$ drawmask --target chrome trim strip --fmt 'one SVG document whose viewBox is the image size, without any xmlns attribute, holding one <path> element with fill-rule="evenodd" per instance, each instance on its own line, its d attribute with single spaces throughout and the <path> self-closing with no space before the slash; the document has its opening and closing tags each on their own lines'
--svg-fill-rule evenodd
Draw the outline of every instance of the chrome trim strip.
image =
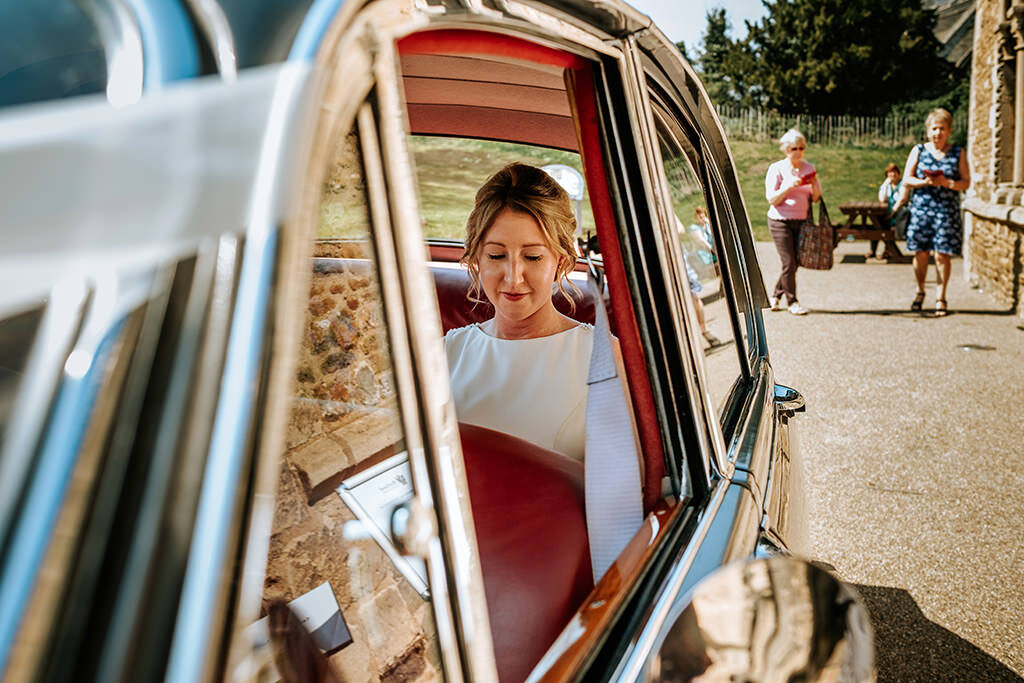
<svg viewBox="0 0 1024 683">
<path fill-rule="evenodd" d="M 106 96 L 109 103 L 117 108 L 138 102 L 142 95 L 145 73 L 142 35 L 138 21 L 125 0 L 77 0 L 78 4 L 93 21 L 101 37 L 107 64 L 107 77 Z"/>
<path fill-rule="evenodd" d="M 307 12 L 294 41 L 288 56 L 288 61 L 313 61 L 320 47 L 328 28 L 338 11 L 344 0 L 315 0 Z"/>
<path fill-rule="evenodd" d="M 260 375 L 268 313 L 278 245 L 283 199 L 294 169 L 290 154 L 294 136 L 305 133 L 292 125 L 304 107 L 312 72 L 308 64 L 285 64 L 278 73 L 255 180 L 251 188 L 247 236 L 217 410 L 189 556 L 165 680 L 187 683 L 206 678 L 216 656 L 221 634 L 219 630 L 224 603 L 223 586 L 234 535 L 238 482 L 249 450 L 247 442 Z"/>
<path fill-rule="evenodd" d="M 83 277 L 72 277 L 61 282 L 53 289 L 40 324 L 9 421 L 0 456 L 0 548 L 4 545 L 16 505 L 20 497 L 19 490 L 29 472 L 36 449 L 63 371 L 63 366 L 80 325 L 89 290 Z"/>
<path fill-rule="evenodd" d="M 380 116 L 380 133 L 384 155 L 399 271 L 406 295 L 405 308 L 413 360 L 418 377 L 426 453 L 433 463 L 435 509 L 440 515 L 441 539 L 450 560 L 448 568 L 456 621 L 465 647 L 466 678 L 479 682 L 498 681 L 478 551 L 468 497 L 457 425 L 448 383 L 448 372 L 443 347 L 440 319 L 434 297 L 421 294 L 432 291 L 433 285 L 424 260 L 424 239 L 416 201 L 417 190 L 406 142 L 407 129 L 398 60 L 394 47 L 394 29 L 383 27 L 372 42 L 376 50 L 373 68 L 376 79 Z"/>
<path fill-rule="evenodd" d="M 416 374 L 409 344 L 410 336 L 405 316 L 405 305 L 398 258 L 396 254 L 384 163 L 380 152 L 378 132 L 372 108 L 365 103 L 359 110 L 357 119 L 366 184 L 374 229 L 373 234 L 381 293 L 387 322 L 393 369 L 415 491 L 421 507 L 409 506 L 424 515 L 435 508 L 426 463 L 417 402 Z M 457 629 L 452 608 L 452 598 L 447 582 L 443 549 L 437 538 L 437 520 L 430 520 L 435 531 L 423 558 L 427 563 L 428 577 L 439 644 L 446 677 L 454 683 L 461 683 L 463 675 L 459 653 Z"/>
<path fill-rule="evenodd" d="M 217 0 L 187 0 L 187 1 L 211 47 L 217 67 L 222 79 L 226 82 L 233 83 L 237 80 L 238 74 L 236 51 L 234 38 L 229 21 Z"/>
<path fill-rule="evenodd" d="M 643 144 L 649 150 L 648 163 L 643 166 L 646 171 L 645 199 L 652 209 L 651 214 L 661 219 L 660 225 L 651 226 L 660 233 L 662 250 L 658 255 L 662 276 L 676 295 L 672 311 L 673 327 L 686 363 L 685 379 L 688 401 L 697 429 L 697 436 L 703 452 L 712 448 L 707 433 L 699 427 L 702 420 L 708 423 L 718 421 L 714 412 L 706 412 L 710 404 L 695 398 L 704 394 L 695 378 L 700 377 L 704 382 L 707 375 L 704 362 L 703 348 L 688 322 L 696 319 L 690 296 L 681 290 L 685 279 L 678 235 L 665 233 L 675 225 L 669 189 L 665 181 L 660 149 L 654 124 L 655 114 L 647 94 L 646 77 L 635 38 L 623 40 L 623 50 L 627 56 L 625 69 L 627 90 L 635 100 L 634 124 Z M 700 459 L 705 478 L 704 486 L 710 485 L 712 473 L 706 460 Z M 675 269 L 668 267 L 670 263 L 675 264 Z M 684 462 L 684 473 L 689 476 Z"/>
<path fill-rule="evenodd" d="M 709 530 L 715 521 L 719 509 L 730 487 L 730 481 L 719 480 L 701 520 L 685 550 L 664 581 L 650 609 L 646 622 L 628 649 L 628 655 L 619 664 L 610 680 L 623 681 L 639 681 L 645 664 L 660 643 L 663 634 L 671 625 L 685 606 L 680 604 L 682 589 L 692 565 Z"/>
<path fill-rule="evenodd" d="M 191 268 L 191 278 L 167 384 L 162 389 L 162 400 L 156 434 L 141 497 L 148 502 L 139 508 L 119 591 L 112 607 L 106 644 L 97 672 L 97 680 L 123 680 L 131 674 L 122 668 L 130 664 L 129 652 L 138 623 L 145 619 L 147 582 L 151 579 L 156 558 L 155 546 L 164 537 L 160 531 L 170 524 L 167 514 L 174 491 L 175 471 L 196 458 L 195 452 L 187 453 L 182 446 L 183 426 L 190 415 L 194 382 L 199 379 L 195 370 L 202 343 L 203 324 L 217 269 L 216 243 L 212 241 L 200 246 L 193 267 L 181 260 L 174 269 Z M 179 557 L 184 558 L 184 548 L 178 548 Z"/>
<path fill-rule="evenodd" d="M 55 523 L 92 411 L 92 405 L 106 375 L 106 361 L 119 336 L 126 316 L 146 300 L 154 274 L 145 272 L 121 279 L 112 273 L 98 278 L 85 323 L 74 347 L 60 366 L 62 373 L 55 398 L 47 407 L 45 425 L 39 425 L 40 443 L 24 442 L 25 451 L 36 461 L 24 497 L 29 503 L 22 508 L 16 524 L 12 516 L 9 538 L 5 539 L 5 561 L 0 579 L 0 601 L 5 607 L 0 623 L 0 672 L 4 668 L 24 609 L 27 605 Z M 76 292 L 71 292 L 69 301 L 73 306 Z M 50 356 L 47 360 L 62 360 L 61 356 Z M 14 495 L 14 502 L 21 500 L 22 496 Z"/>
</svg>

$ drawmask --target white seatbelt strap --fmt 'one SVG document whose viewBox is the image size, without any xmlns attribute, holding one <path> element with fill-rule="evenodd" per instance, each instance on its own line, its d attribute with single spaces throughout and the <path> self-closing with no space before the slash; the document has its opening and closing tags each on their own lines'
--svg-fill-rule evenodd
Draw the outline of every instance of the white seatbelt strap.
<svg viewBox="0 0 1024 683">
<path fill-rule="evenodd" d="M 630 414 L 621 382 L 618 375 L 606 311 L 604 305 L 603 289 L 592 274 L 590 284 L 594 291 L 595 309 L 594 339 L 588 378 L 585 455 L 585 491 L 586 517 L 594 581 L 598 581 L 643 523 L 642 492 L 636 446 Z"/>
</svg>

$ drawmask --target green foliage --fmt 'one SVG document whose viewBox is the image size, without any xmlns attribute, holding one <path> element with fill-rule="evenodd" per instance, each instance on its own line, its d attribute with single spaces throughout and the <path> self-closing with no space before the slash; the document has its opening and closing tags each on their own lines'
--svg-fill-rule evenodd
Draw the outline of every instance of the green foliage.
<svg viewBox="0 0 1024 683">
<path fill-rule="evenodd" d="M 969 75 L 959 75 L 942 84 L 945 88 L 935 96 L 908 102 L 899 103 L 892 106 L 890 114 L 897 116 L 904 116 L 918 119 L 920 123 L 919 137 L 924 139 L 925 135 L 924 123 L 927 116 L 933 109 L 941 107 L 952 113 L 954 117 L 954 136 L 950 139 L 954 144 L 965 145 L 967 141 L 957 132 L 965 130 L 969 112 L 970 80 Z"/>
<path fill-rule="evenodd" d="M 731 25 L 724 8 L 715 8 L 706 13 L 707 24 L 703 36 L 701 49 L 695 62 L 696 67 L 713 102 L 720 104 L 733 104 L 746 107 L 762 105 L 761 88 L 750 80 L 751 74 L 755 73 L 755 57 L 743 43 L 732 40 L 729 36 Z"/>
<path fill-rule="evenodd" d="M 760 22 L 746 25 L 748 33 L 745 41 L 733 41 L 727 36 L 729 23 L 723 9 L 709 11 L 703 51 L 698 58 L 711 98 L 720 103 L 763 104 L 782 113 L 877 115 L 886 113 L 894 103 L 929 97 L 950 80 L 951 66 L 937 55 L 939 46 L 932 32 L 935 21 L 934 11 L 923 9 L 920 0 L 892 0 L 880 3 L 875 0 L 763 0 L 768 12 Z"/>
</svg>

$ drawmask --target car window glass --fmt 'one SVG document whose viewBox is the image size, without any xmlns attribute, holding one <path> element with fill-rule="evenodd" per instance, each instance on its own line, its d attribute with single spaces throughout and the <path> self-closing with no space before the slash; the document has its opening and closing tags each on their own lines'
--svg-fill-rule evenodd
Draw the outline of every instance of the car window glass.
<svg viewBox="0 0 1024 683">
<path fill-rule="evenodd" d="M 397 671 L 414 671 L 439 677 L 440 659 L 424 564 L 419 559 L 400 557 L 390 534 L 390 512 L 413 493 L 377 269 L 358 132 L 353 130 L 338 143 L 322 189 L 317 240 L 310 266 L 311 276 L 276 501 L 263 596 L 264 611 L 277 601 L 290 601 L 295 611 L 317 609 L 313 638 L 329 656 L 330 666 L 346 680 L 386 679 Z"/>
<path fill-rule="evenodd" d="M 718 218 L 718 222 L 724 247 L 721 254 L 728 264 L 728 272 L 731 280 L 741 339 L 740 350 L 746 349 L 749 356 L 756 354 L 756 344 L 752 342 L 756 337 L 755 317 L 751 313 L 752 308 L 749 284 L 743 275 L 749 270 L 744 266 L 742 250 L 739 246 L 737 230 L 738 222 L 734 213 L 734 208 L 724 199 L 723 182 L 716 168 L 710 166 L 709 174 L 713 181 L 714 192 L 713 197 L 716 208 L 715 214 Z"/>
<path fill-rule="evenodd" d="M 703 347 L 709 393 L 716 411 L 722 415 L 733 387 L 741 373 L 736 347 L 736 338 L 724 279 L 723 251 L 712 223 L 717 217 L 712 207 L 707 206 L 707 196 L 694 167 L 696 152 L 685 137 L 673 134 L 659 124 L 658 135 L 664 173 L 668 183 L 674 217 L 683 249 L 686 282 L 681 284 L 681 290 L 689 293 L 696 314 L 692 329 Z"/>
</svg>

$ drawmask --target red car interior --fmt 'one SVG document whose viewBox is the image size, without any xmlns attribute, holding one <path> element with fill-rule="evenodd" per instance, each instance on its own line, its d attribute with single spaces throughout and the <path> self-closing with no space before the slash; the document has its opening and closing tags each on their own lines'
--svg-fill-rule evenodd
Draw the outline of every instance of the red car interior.
<svg viewBox="0 0 1024 683">
<path fill-rule="evenodd" d="M 566 624 L 593 587 L 585 518 L 582 463 L 513 436 L 469 424 L 460 424 L 460 435 L 480 556 L 500 681 L 523 681 Z"/>
<path fill-rule="evenodd" d="M 410 129 L 415 134 L 475 137 L 560 148 L 580 152 L 601 248 L 610 301 L 625 366 L 644 461 L 644 509 L 650 511 L 659 499 L 665 468 L 654 402 L 646 370 L 646 362 L 631 299 L 604 162 L 601 124 L 595 101 L 593 64 L 583 57 L 513 37 L 480 31 L 436 30 L 413 34 L 399 41 Z M 580 606 L 592 585 L 584 510 L 582 465 L 522 440 L 475 426 L 459 425 L 499 673 L 503 681 L 523 680 Z M 444 330 L 491 318 L 491 306 L 473 303 L 466 297 L 470 280 L 464 269 L 434 265 L 432 269 Z M 572 312 L 563 296 L 554 296 L 558 309 L 580 321 L 592 322 L 595 302 L 587 291 Z M 457 260 L 454 250 L 445 260 Z"/>
</svg>

